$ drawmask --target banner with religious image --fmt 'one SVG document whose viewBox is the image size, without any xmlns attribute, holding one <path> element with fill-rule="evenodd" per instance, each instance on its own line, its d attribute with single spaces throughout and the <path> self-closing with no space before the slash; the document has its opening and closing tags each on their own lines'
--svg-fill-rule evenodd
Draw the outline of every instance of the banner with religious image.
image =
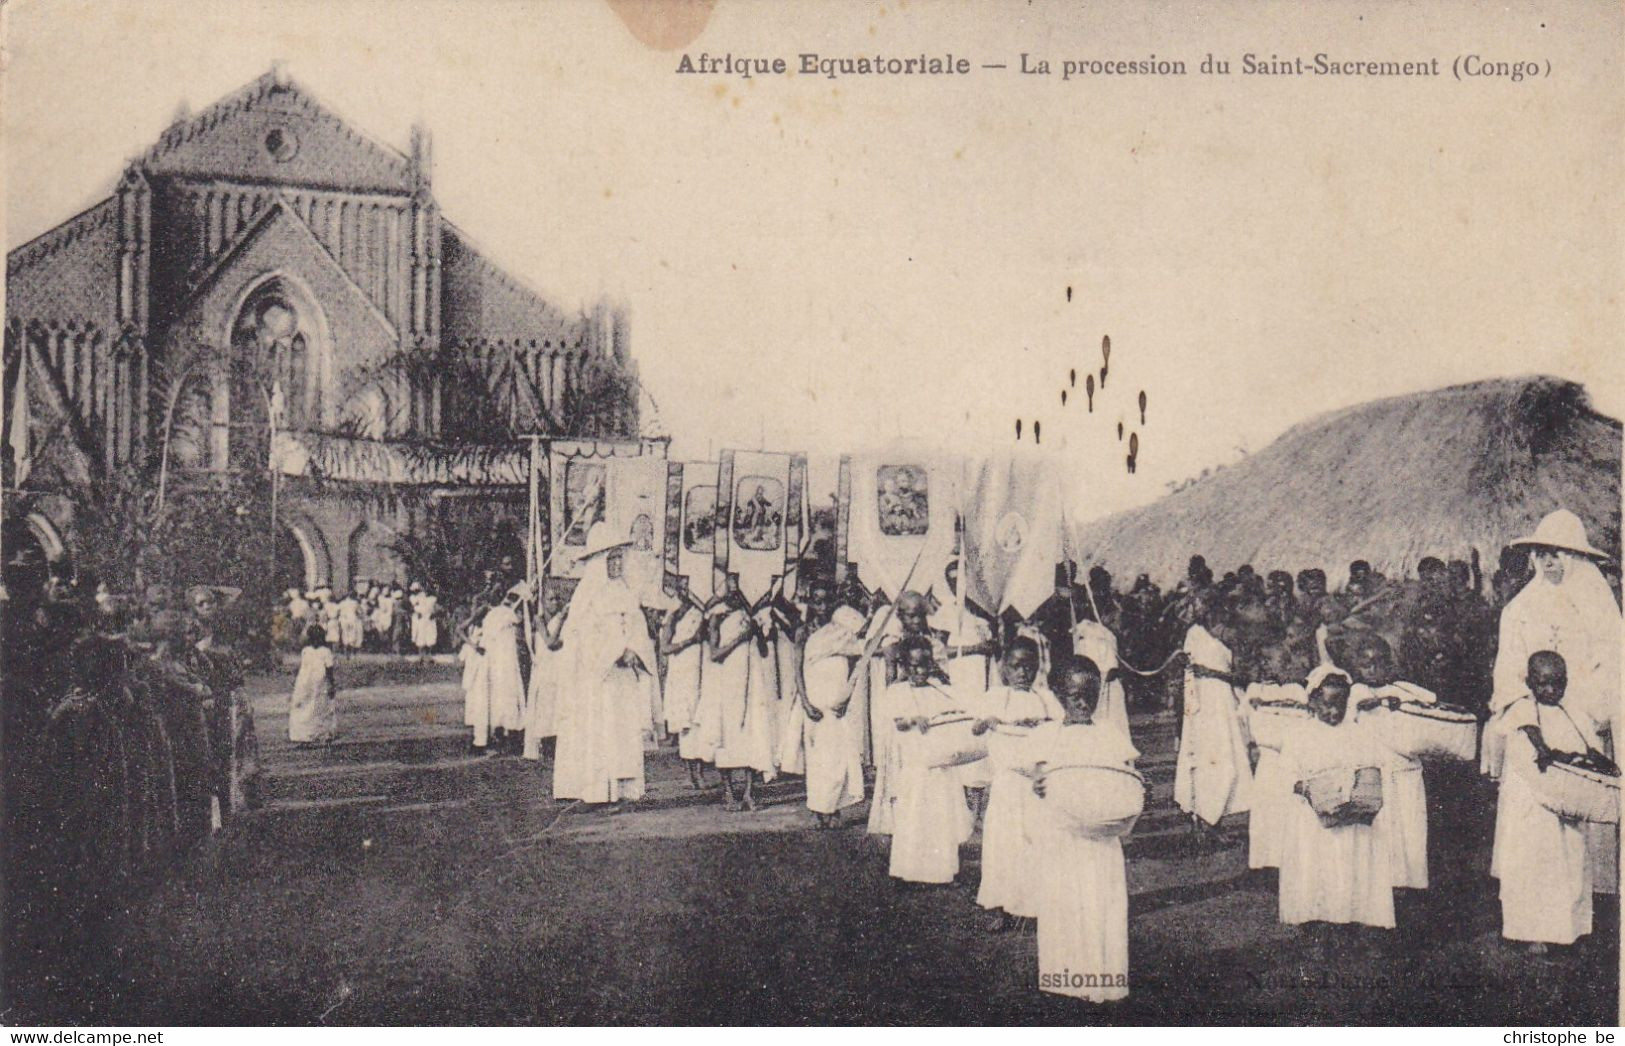
<svg viewBox="0 0 1625 1046">
<path fill-rule="evenodd" d="M 612 482 L 611 463 L 647 457 L 665 462 L 666 443 L 658 440 L 555 440 L 547 442 L 547 524 L 546 576 L 579 579 L 581 572 L 577 559 L 586 546 L 588 532 L 594 523 L 608 519 L 612 526 L 625 526 L 628 537 L 639 513 L 617 504 L 612 510 L 611 493 L 622 495 L 648 508 L 646 486 L 653 482 L 653 472 L 634 480 L 632 474 Z M 646 512 L 655 530 L 663 516 L 665 476 L 661 470 L 654 494 L 654 509 Z"/>
<path fill-rule="evenodd" d="M 785 575 L 801 553 L 800 545 L 805 531 L 805 492 L 806 460 L 803 455 L 729 450 L 722 453 L 718 466 L 718 521 L 712 558 L 724 574 L 738 574 L 741 591 L 752 604 L 760 603 L 770 594 L 774 581 Z"/>
<path fill-rule="evenodd" d="M 844 530 L 837 549 L 844 549 L 844 561 L 855 565 L 862 585 L 895 599 L 905 586 L 925 593 L 935 588 L 939 599 L 948 599 L 944 578 L 946 567 L 955 558 L 960 464 L 954 459 L 899 448 L 875 454 L 842 457 L 838 494 L 842 501 L 837 517 Z"/>
<path fill-rule="evenodd" d="M 961 571 L 967 597 L 996 614 L 1008 607 L 1027 618 L 1055 591 L 1055 566 L 1065 558 L 1064 510 L 1061 477 L 1053 464 L 1036 458 L 1002 456 L 975 462 L 965 472 L 964 566 Z"/>
<path fill-rule="evenodd" d="M 668 486 L 666 557 L 667 593 L 673 596 L 691 599 L 703 606 L 709 603 L 717 592 L 714 586 L 716 535 L 720 523 L 717 510 L 718 466 L 716 462 L 672 463 Z"/>
<path fill-rule="evenodd" d="M 626 537 L 631 543 L 626 558 L 627 581 L 646 607 L 663 607 L 669 602 L 662 589 L 668 468 L 668 462 L 662 457 L 644 455 L 631 458 L 612 458 L 607 461 L 606 510 L 609 523 L 615 533 Z"/>
</svg>

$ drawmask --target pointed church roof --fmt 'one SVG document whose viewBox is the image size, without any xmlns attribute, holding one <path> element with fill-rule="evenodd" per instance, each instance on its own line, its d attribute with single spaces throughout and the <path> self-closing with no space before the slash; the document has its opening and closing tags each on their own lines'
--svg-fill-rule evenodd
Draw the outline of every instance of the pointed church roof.
<svg viewBox="0 0 1625 1046">
<path fill-rule="evenodd" d="M 420 183 L 420 175 L 410 157 L 358 130 L 324 106 L 276 67 L 243 87 L 193 116 L 177 120 L 142 157 L 141 163 L 157 175 L 245 177 L 335 189 L 397 193 L 413 191 Z"/>
</svg>

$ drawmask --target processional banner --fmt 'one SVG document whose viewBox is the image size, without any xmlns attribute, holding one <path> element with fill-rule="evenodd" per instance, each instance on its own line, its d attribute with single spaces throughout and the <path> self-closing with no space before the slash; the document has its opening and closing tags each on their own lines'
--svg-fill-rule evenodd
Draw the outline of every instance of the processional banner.
<svg viewBox="0 0 1625 1046">
<path fill-rule="evenodd" d="M 666 592 L 673 597 L 689 599 L 703 607 L 710 603 L 717 591 L 714 585 L 716 534 L 719 528 L 718 501 L 718 462 L 685 462 L 669 464 L 667 493 L 665 554 Z"/>
<path fill-rule="evenodd" d="M 949 599 L 944 580 L 945 568 L 956 558 L 960 465 L 956 460 L 899 449 L 871 455 L 843 456 L 840 464 L 837 552 L 838 570 L 852 563 L 866 589 L 883 591 L 893 600 L 907 587 L 924 593 L 936 588 L 939 598 Z"/>
<path fill-rule="evenodd" d="M 775 581 L 785 576 L 799 560 L 805 525 L 806 456 L 780 453 L 724 450 L 718 462 L 717 519 L 727 525 L 716 528 L 713 561 L 723 574 L 738 574 L 741 591 L 753 605 L 761 604 L 771 592 Z"/>
</svg>

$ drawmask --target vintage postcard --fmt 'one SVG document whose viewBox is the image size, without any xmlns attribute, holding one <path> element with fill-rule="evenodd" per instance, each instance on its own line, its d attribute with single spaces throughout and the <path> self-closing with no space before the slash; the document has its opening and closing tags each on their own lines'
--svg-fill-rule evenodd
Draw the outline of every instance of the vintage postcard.
<svg viewBox="0 0 1625 1046">
<path fill-rule="evenodd" d="M 1625 414 L 1624 11 L 1609 3 L 828 0 L 12 0 L 0 9 L 4 233 L 3 534 L 3 1021 L 54 1027 L 694 1025 L 1416 1025 L 1608 1028 L 1620 1017 L 1621 420 Z"/>
</svg>

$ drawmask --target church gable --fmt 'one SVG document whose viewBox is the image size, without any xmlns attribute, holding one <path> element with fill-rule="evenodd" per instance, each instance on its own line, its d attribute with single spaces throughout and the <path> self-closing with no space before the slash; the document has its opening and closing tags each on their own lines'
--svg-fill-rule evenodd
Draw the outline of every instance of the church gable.
<svg viewBox="0 0 1625 1046">
<path fill-rule="evenodd" d="M 366 136 L 315 102 L 298 86 L 274 73 L 263 76 L 237 93 L 166 130 L 143 160 L 153 174 L 227 178 L 373 192 L 408 192 L 416 185 L 410 159 Z"/>
<path fill-rule="evenodd" d="M 228 342 L 235 311 L 257 286 L 269 279 L 291 280 L 308 291 L 308 299 L 321 311 L 319 325 L 324 342 L 332 347 L 339 372 L 393 351 L 399 341 L 392 325 L 328 253 L 301 218 L 280 201 L 272 206 L 199 278 L 184 311 L 190 328 L 212 342 Z"/>
</svg>

